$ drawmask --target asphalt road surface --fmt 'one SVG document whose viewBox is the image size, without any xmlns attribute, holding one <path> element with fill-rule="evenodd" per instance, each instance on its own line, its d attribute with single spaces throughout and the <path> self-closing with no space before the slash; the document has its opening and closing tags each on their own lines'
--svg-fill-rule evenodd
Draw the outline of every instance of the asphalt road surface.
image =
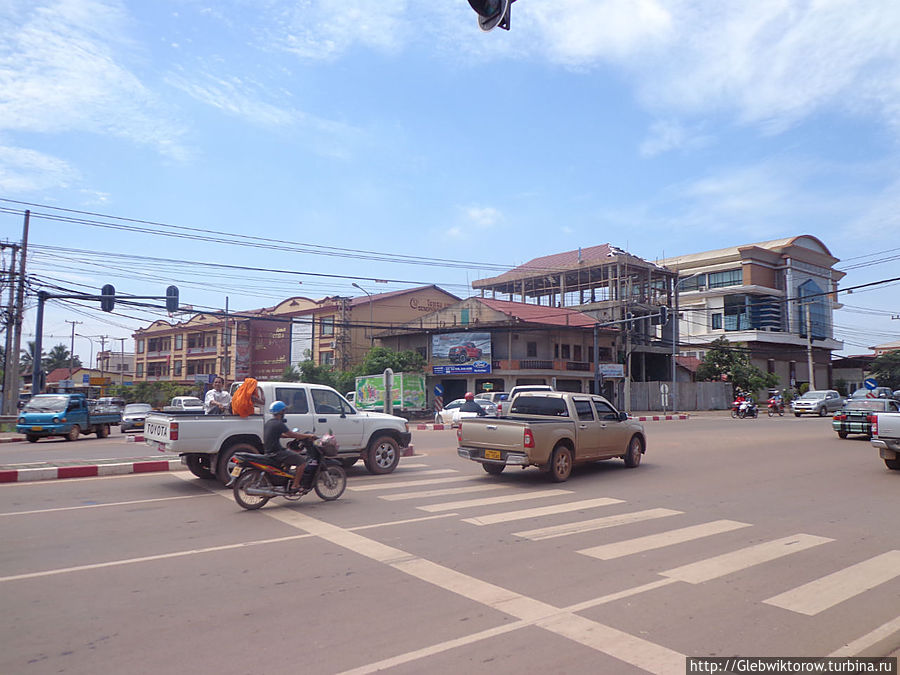
<svg viewBox="0 0 900 675">
<path fill-rule="evenodd" d="M 619 459 L 580 467 L 567 483 L 553 484 L 532 468 L 492 477 L 456 455 L 454 432 L 414 432 L 418 456 L 403 459 L 394 475 L 375 477 L 354 466 L 345 495 L 330 504 L 310 495 L 297 504 L 276 499 L 257 512 L 242 511 L 225 488 L 182 472 L 0 485 L 0 591 L 2 595 L 0 673 L 286 672 L 367 673 L 383 669 L 393 673 L 685 673 L 685 656 L 784 656 L 887 655 L 900 648 L 900 472 L 888 471 L 866 439 L 838 440 L 826 418 L 735 420 L 719 417 L 648 424 L 649 448 L 640 467 L 628 470 Z"/>
</svg>

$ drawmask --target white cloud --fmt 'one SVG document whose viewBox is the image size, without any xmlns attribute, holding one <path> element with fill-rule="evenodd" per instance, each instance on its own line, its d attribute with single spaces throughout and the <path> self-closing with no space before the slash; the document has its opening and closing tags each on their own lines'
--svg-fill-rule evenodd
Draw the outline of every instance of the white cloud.
<svg viewBox="0 0 900 675">
<path fill-rule="evenodd" d="M 674 120 L 659 120 L 651 125 L 648 135 L 640 145 L 640 154 L 645 157 L 652 157 L 669 151 L 701 147 L 709 142 L 709 137 Z"/>
<path fill-rule="evenodd" d="M 35 191 L 68 184 L 78 179 L 78 172 L 63 160 L 30 149 L 6 146 L 0 146 L 0 192 L 14 193 Z"/>
<path fill-rule="evenodd" d="M 491 227 L 499 223 L 502 219 L 502 215 L 500 211 L 492 207 L 468 207 L 464 209 L 464 214 L 468 222 L 484 227 Z"/>
<path fill-rule="evenodd" d="M 44 0 L 38 4 L 19 1 L 7 5 L 0 12 L 0 130 L 10 132 L 56 133 L 73 131 L 112 135 L 155 147 L 162 153 L 171 156 L 180 156 L 179 131 L 167 121 L 161 102 L 132 72 L 118 62 L 115 48 L 127 48 L 120 38 L 126 31 L 126 17 L 120 3 L 114 0 Z"/>
</svg>

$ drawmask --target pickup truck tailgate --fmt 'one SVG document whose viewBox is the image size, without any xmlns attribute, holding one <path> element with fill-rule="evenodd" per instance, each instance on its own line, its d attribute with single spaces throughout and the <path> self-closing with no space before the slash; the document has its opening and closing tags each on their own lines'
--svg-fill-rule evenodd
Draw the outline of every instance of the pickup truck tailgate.
<svg viewBox="0 0 900 675">
<path fill-rule="evenodd" d="M 524 434 L 528 423 L 507 419 L 503 419 L 501 424 L 486 418 L 467 418 L 461 422 L 458 433 L 460 447 L 475 447 L 502 450 L 515 450 L 522 451 L 524 442 Z"/>
<path fill-rule="evenodd" d="M 170 430 L 169 432 L 170 418 L 166 415 L 155 415 L 151 413 L 145 418 L 144 437 L 146 443 L 150 444 L 167 443 L 170 439 Z"/>
</svg>

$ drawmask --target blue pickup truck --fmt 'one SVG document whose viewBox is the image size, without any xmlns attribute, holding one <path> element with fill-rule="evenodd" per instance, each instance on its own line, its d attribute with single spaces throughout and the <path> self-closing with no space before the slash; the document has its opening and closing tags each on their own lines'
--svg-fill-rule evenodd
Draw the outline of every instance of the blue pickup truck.
<svg viewBox="0 0 900 675">
<path fill-rule="evenodd" d="M 110 425 L 118 425 L 121 421 L 121 412 L 116 408 L 103 408 L 92 406 L 84 394 L 40 394 L 32 397 L 19 413 L 16 428 L 17 432 L 25 434 L 27 440 L 32 443 L 43 437 L 60 436 L 72 441 L 77 440 L 83 434 L 96 433 L 98 438 L 105 438 L 110 434 Z"/>
</svg>

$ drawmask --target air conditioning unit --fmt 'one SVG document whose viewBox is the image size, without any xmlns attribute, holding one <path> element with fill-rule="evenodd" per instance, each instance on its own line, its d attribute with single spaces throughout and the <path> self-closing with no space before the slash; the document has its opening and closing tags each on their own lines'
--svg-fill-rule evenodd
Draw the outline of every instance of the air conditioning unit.
<svg viewBox="0 0 900 675">
<path fill-rule="evenodd" d="M 332 341 L 330 344 L 330 348 L 334 350 L 337 346 L 337 342 L 336 341 Z"/>
</svg>

